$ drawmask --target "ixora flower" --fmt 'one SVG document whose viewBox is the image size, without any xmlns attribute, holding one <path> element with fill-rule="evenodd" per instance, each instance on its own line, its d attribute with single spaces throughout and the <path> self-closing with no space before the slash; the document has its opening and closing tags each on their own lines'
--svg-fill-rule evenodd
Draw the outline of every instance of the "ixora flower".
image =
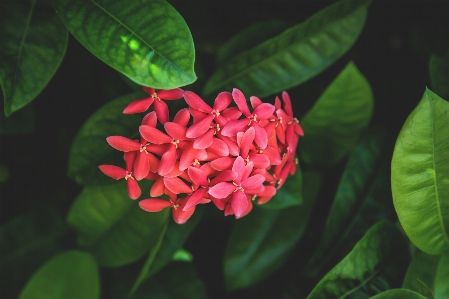
<svg viewBox="0 0 449 299">
<path fill-rule="evenodd" d="M 238 89 L 218 94 L 212 108 L 195 93 L 178 89 L 156 91 L 152 88 L 143 87 L 150 97 L 133 101 L 123 110 L 125 114 L 146 112 L 153 103 L 154 111 L 145 115 L 139 128 L 140 140 L 135 140 L 122 136 L 111 136 L 106 139 L 112 147 L 124 153 L 126 169 L 112 165 L 99 165 L 100 171 L 117 180 L 123 178 L 127 180 L 129 197 L 136 199 L 142 195 L 137 182 L 143 180 L 155 181 L 150 190 L 150 197 L 139 201 L 139 207 L 148 212 L 158 212 L 167 208 L 172 209 L 173 220 L 180 225 L 184 223 L 193 215 L 196 205 L 212 203 L 226 215 L 233 215 L 237 218 L 243 217 L 251 211 L 254 199 L 260 204 L 267 203 L 284 183 L 288 176 L 295 174 L 297 161 L 295 154 L 299 138 L 304 135 L 298 120 L 294 118 L 290 97 L 286 92 L 282 92 L 282 101 L 276 96 L 274 104 L 264 103 L 255 96 L 250 97 L 251 110 L 243 93 Z M 168 105 L 162 100 L 178 100 L 183 98 L 188 107 L 178 111 L 173 120 L 169 121 Z"/>
</svg>

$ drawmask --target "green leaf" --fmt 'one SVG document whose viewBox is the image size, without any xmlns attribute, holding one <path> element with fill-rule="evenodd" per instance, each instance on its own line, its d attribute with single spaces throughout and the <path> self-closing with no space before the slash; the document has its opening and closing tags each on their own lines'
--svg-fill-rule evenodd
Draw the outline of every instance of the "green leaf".
<svg viewBox="0 0 449 299">
<path fill-rule="evenodd" d="M 68 29 L 80 43 L 101 60 L 116 70 L 122 73 L 138 84 L 161 89 L 169 89 L 189 84 L 196 80 L 194 69 L 195 52 L 192 37 L 188 27 L 181 15 L 167 2 L 163 0 L 144 0 L 140 1 L 114 0 L 59 0 L 54 3 L 55 10 Z"/>
<path fill-rule="evenodd" d="M 7 223 L 0 228 L 0 275 L 1 295 L 5 298 L 17 298 L 20 291 L 30 276 L 41 266 L 43 262 L 62 250 L 63 239 L 68 230 L 63 218 L 55 209 L 48 207 L 43 207 L 20 216 Z"/>
<path fill-rule="evenodd" d="M 443 98 L 449 99 L 449 54 L 442 56 L 438 56 L 434 54 L 430 56 L 429 67 L 429 72 L 432 89 L 440 96 Z"/>
<path fill-rule="evenodd" d="M 138 135 L 138 128 L 141 122 L 142 117 L 138 115 L 126 115 L 122 113 L 124 108 L 132 101 L 145 96 L 145 92 L 141 91 L 132 94 L 117 98 L 98 109 L 83 125 L 75 137 L 69 154 L 68 171 L 68 175 L 78 183 L 86 186 L 99 185 L 114 184 L 115 181 L 101 172 L 97 167 L 102 164 L 111 164 L 124 167 L 123 154 L 109 146 L 106 140 L 107 137 L 117 135 L 132 138 Z"/>
<path fill-rule="evenodd" d="M 90 254 L 84 252 L 72 250 L 61 254 L 53 258 L 42 266 L 31 278 L 20 294 L 19 299 L 35 299 L 43 298 L 54 299 L 91 299 L 100 298 L 100 286 L 98 269 L 94 259 Z"/>
<path fill-rule="evenodd" d="M 86 247 L 93 254 L 100 265 L 107 267 L 118 267 L 135 261 L 150 251 L 159 249 L 159 240 L 164 233 L 169 211 L 166 209 L 158 213 L 149 213 L 140 209 L 137 202 L 130 199 L 127 194 L 125 181 L 114 185 L 106 186 L 85 187 L 73 204 L 69 212 L 67 221 L 79 234 L 77 242 L 80 246 Z M 149 188 L 148 184 L 139 181 L 144 194 Z"/>
<path fill-rule="evenodd" d="M 32 105 L 28 105 L 23 108 L 8 117 L 6 117 L 4 113 L 0 111 L 0 134 L 10 134 L 31 133 L 34 129 L 34 110 Z M 4 95 L 0 94 L 0 101 L 3 102 L 3 96 Z"/>
<path fill-rule="evenodd" d="M 341 298 L 349 296 L 373 281 L 381 279 L 384 284 L 396 279 L 402 274 L 401 269 L 407 254 L 407 243 L 393 224 L 387 221 L 382 221 L 372 227 L 356 245 L 350 253 L 329 272 L 326 274 L 313 290 L 307 299 L 322 298 Z M 378 288 L 371 287 L 365 290 L 364 294 L 371 292 L 378 292 Z M 358 298 L 356 296 L 347 298 Z"/>
<path fill-rule="evenodd" d="M 204 299 L 208 298 L 205 288 L 202 282 L 198 279 L 197 274 L 192 263 L 180 262 L 172 262 L 165 268 L 146 283 L 141 286 L 134 295 L 129 298 L 132 299 L 150 298 L 167 299 L 177 299 L 181 298 L 192 299 Z"/>
<path fill-rule="evenodd" d="M 442 299 L 449 298 L 449 284 L 447 283 L 449 278 L 449 253 L 445 253 L 441 255 L 430 255 L 420 251 L 418 251 L 413 258 L 410 264 L 403 283 L 402 287 L 415 291 L 429 298 Z M 431 293 L 432 297 L 429 296 L 426 287 Z"/>
<path fill-rule="evenodd" d="M 438 254 L 449 249 L 449 116 L 449 103 L 428 89 L 427 88 L 420 102 L 408 117 L 403 126 L 397 139 L 392 160 L 392 167 L 391 180 L 394 205 L 402 226 L 410 239 L 419 249 L 429 254 Z"/>
<path fill-rule="evenodd" d="M 285 30 L 289 28 L 288 22 L 281 20 L 270 20 L 268 21 L 260 22 L 253 25 L 243 30 L 226 42 L 222 47 L 217 55 L 217 64 L 222 64 L 229 60 L 233 57 L 247 50 L 252 48 L 265 41 L 272 38 L 281 33 Z"/>
<path fill-rule="evenodd" d="M 299 205 L 303 202 L 302 187 L 302 174 L 301 170 L 297 164 L 297 169 L 294 176 L 289 176 L 286 181 L 284 185 L 277 191 L 274 197 L 270 199 L 267 203 L 260 205 L 256 204 L 262 208 L 271 209 L 282 209 L 290 207 Z"/>
<path fill-rule="evenodd" d="M 327 166 L 336 164 L 353 149 L 361 132 L 368 124 L 371 118 L 373 110 L 373 94 L 369 83 L 366 79 L 359 71 L 353 62 L 350 62 L 326 89 L 311 109 L 300 122 L 305 134 L 301 141 L 299 148 L 300 154 L 303 160 L 307 163 Z"/>
<path fill-rule="evenodd" d="M 425 299 L 427 298 L 413 291 L 405 289 L 393 289 L 379 294 L 375 296 L 371 297 L 371 299 Z"/>
<path fill-rule="evenodd" d="M 348 0 L 338 2 L 317 13 L 307 20 L 252 48 L 243 52 L 229 60 L 212 75 L 205 85 L 203 93 L 209 95 L 224 90 L 231 90 L 236 87 L 246 94 L 262 97 L 277 93 L 302 83 L 317 75 L 343 55 L 356 41 L 364 25 L 370 0 Z"/>
<path fill-rule="evenodd" d="M 189 262 L 193 261 L 193 255 L 188 251 L 184 249 L 178 249 L 174 254 L 172 258 L 173 261 L 178 261 Z"/>
<path fill-rule="evenodd" d="M 325 230 L 320 244 L 316 250 L 314 255 L 304 270 L 307 276 L 312 277 L 317 276 L 322 268 L 326 265 L 345 240 L 345 238 L 357 219 L 357 216 L 361 211 L 373 190 L 376 179 L 381 169 L 383 156 L 385 145 L 384 130 L 373 129 L 364 133 L 364 137 L 355 148 L 348 161 L 345 168 L 326 222 Z"/>
<path fill-rule="evenodd" d="M 51 7 L 45 5 L 37 4 L 35 0 L 28 0 L 24 1 L 8 1 L 2 4 L 0 29 L 2 45 L 0 49 L 0 83 L 4 97 L 4 112 L 7 117 L 31 102 L 45 87 L 58 69 L 66 50 L 68 36 L 67 31 Z"/>
<path fill-rule="evenodd" d="M 236 222 L 231 234 L 225 253 L 224 270 L 227 290 L 233 290 L 247 287 L 261 281 L 266 278 L 274 271 L 280 268 L 288 257 L 291 251 L 302 236 L 307 225 L 320 183 L 321 178 L 316 172 L 304 172 L 304 186 L 307 186 L 304 191 L 304 202 L 299 206 L 295 206 L 280 210 L 259 209 L 256 205 L 249 214 Z"/>
</svg>

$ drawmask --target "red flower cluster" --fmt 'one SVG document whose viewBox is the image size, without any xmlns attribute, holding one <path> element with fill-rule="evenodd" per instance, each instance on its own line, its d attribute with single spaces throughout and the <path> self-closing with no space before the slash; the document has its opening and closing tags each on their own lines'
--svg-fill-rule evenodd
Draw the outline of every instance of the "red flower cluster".
<svg viewBox="0 0 449 299">
<path fill-rule="evenodd" d="M 258 199 L 259 205 L 268 202 L 283 184 L 289 174 L 294 174 L 296 170 L 295 153 L 299 137 L 304 135 L 302 129 L 293 113 L 290 98 L 286 92 L 282 93 L 283 105 L 277 96 L 274 105 L 262 102 L 259 98 L 252 96 L 250 100 L 253 111 L 249 109 L 246 99 L 240 90 L 234 89 L 232 93 L 223 92 L 218 95 L 212 108 L 195 93 L 178 89 L 156 91 L 152 88 L 143 88 L 151 96 L 131 102 L 123 112 L 127 114 L 144 112 L 153 104 L 154 110 L 145 116 L 139 128 L 140 140 L 133 140 L 120 136 L 111 136 L 106 139 L 112 147 L 124 153 L 126 169 L 111 165 L 100 165 L 100 171 L 117 180 L 123 178 L 127 181 L 128 193 L 132 199 L 140 198 L 141 190 L 137 182 L 146 179 L 155 181 L 150 191 L 151 198 L 142 200 L 138 203 L 142 209 L 149 212 L 158 212 L 165 208 L 172 208 L 174 221 L 180 224 L 185 223 L 192 215 L 197 204 L 213 202 L 226 215 L 234 215 L 240 219 L 252 210 L 252 200 Z M 164 100 L 176 100 L 184 97 L 188 107 L 180 110 L 170 123 L 168 107 Z M 158 121 L 162 124 L 163 130 L 157 128 Z M 233 99 L 237 106 L 229 107 Z M 169 199 L 158 198 L 165 194 Z"/>
</svg>

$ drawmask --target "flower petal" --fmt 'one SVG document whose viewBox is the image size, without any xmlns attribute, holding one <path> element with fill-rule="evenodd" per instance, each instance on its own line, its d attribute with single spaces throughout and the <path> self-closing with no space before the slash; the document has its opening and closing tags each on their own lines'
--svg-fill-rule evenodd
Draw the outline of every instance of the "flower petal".
<svg viewBox="0 0 449 299">
<path fill-rule="evenodd" d="M 248 206 L 248 199 L 246 195 L 242 192 L 239 191 L 234 193 L 231 200 L 231 204 L 233 212 L 237 219 L 243 217 L 244 214 Z"/>
<path fill-rule="evenodd" d="M 127 171 L 124 169 L 120 167 L 113 165 L 100 165 L 99 168 L 104 174 L 116 180 L 122 179 L 123 178 L 127 175 Z"/>
<path fill-rule="evenodd" d="M 183 210 L 182 205 L 180 205 L 182 206 L 172 210 L 172 216 L 174 221 L 178 224 L 184 224 L 193 214 L 195 210 L 195 206 L 185 211 Z"/>
<path fill-rule="evenodd" d="M 176 149 L 175 145 L 172 144 L 169 148 L 167 152 L 162 156 L 159 166 L 158 171 L 159 175 L 164 176 L 172 171 L 175 165 L 176 161 Z"/>
<path fill-rule="evenodd" d="M 140 197 L 141 195 L 141 190 L 139 186 L 138 185 L 137 181 L 132 178 L 128 178 L 130 179 L 127 179 L 127 191 L 130 198 L 134 200 Z"/>
<path fill-rule="evenodd" d="M 248 157 L 248 154 L 251 147 L 254 139 L 255 139 L 255 131 L 254 127 L 250 127 L 250 128 L 246 130 L 246 131 L 243 135 L 242 139 L 240 143 L 240 156 L 245 157 L 245 158 Z"/>
<path fill-rule="evenodd" d="M 149 159 L 148 155 L 144 152 L 139 152 L 135 161 L 134 166 L 134 177 L 139 181 L 146 177 L 148 174 L 150 170 Z"/>
<path fill-rule="evenodd" d="M 222 111 L 221 115 L 224 117 L 229 119 L 230 120 L 235 120 L 239 119 L 242 114 L 238 107 L 229 107 L 231 108 L 226 108 L 226 109 Z"/>
<path fill-rule="evenodd" d="M 260 174 L 256 174 L 245 179 L 241 182 L 241 186 L 245 189 L 247 188 L 249 189 L 253 189 L 260 185 L 262 185 L 265 180 L 265 178 L 264 176 Z"/>
<path fill-rule="evenodd" d="M 255 136 L 254 140 L 257 145 L 262 149 L 264 149 L 267 147 L 268 143 L 268 137 L 266 132 L 264 128 L 261 128 L 258 124 L 253 122 L 252 125 L 254 127 L 255 131 Z"/>
<path fill-rule="evenodd" d="M 236 120 L 232 120 L 227 123 L 223 128 L 221 132 L 223 136 L 231 137 L 236 136 L 238 132 L 244 132 L 248 126 L 249 120 L 245 118 L 245 119 Z"/>
<path fill-rule="evenodd" d="M 208 186 L 208 179 L 206 174 L 202 169 L 193 167 L 189 167 L 188 170 L 188 175 L 193 183 L 200 186 Z"/>
<path fill-rule="evenodd" d="M 230 181 L 232 181 L 236 179 L 237 175 L 238 174 L 231 170 L 223 170 L 225 171 L 220 171 L 217 176 L 210 181 L 210 185 L 213 186 L 221 182 Z"/>
<path fill-rule="evenodd" d="M 213 141 L 214 131 L 213 129 L 209 129 L 207 132 L 202 135 L 196 138 L 193 144 L 193 147 L 197 149 L 205 149 L 212 145 Z"/>
<path fill-rule="evenodd" d="M 220 157 L 210 162 L 210 166 L 216 170 L 223 171 L 221 170 L 231 169 L 235 161 L 235 158 L 229 157 Z"/>
<path fill-rule="evenodd" d="M 173 140 L 173 138 L 164 133 L 157 129 L 151 126 L 144 125 L 139 127 L 139 131 L 143 138 L 148 141 L 155 144 L 162 144 L 171 143 Z"/>
<path fill-rule="evenodd" d="M 285 91 L 282 92 L 282 97 L 284 104 L 284 110 L 289 116 L 293 117 L 293 112 L 290 98 L 287 92 Z"/>
<path fill-rule="evenodd" d="M 236 183 L 240 183 L 243 178 L 243 177 L 245 170 L 245 163 L 244 159 L 240 156 L 236 158 L 232 167 L 232 171 L 236 172 L 238 175 L 236 179 L 235 180 Z"/>
<path fill-rule="evenodd" d="M 183 171 L 189 167 L 197 158 L 203 150 L 201 150 L 193 148 L 193 142 L 184 148 L 180 158 L 179 170 Z"/>
<path fill-rule="evenodd" d="M 265 186 L 265 188 L 263 192 L 257 194 L 258 198 L 258 204 L 263 204 L 269 201 L 276 193 L 276 188 L 273 186 Z"/>
<path fill-rule="evenodd" d="M 255 96 L 251 96 L 250 98 L 250 102 L 253 109 L 257 109 L 256 108 L 263 103 L 259 98 Z"/>
<path fill-rule="evenodd" d="M 157 116 L 158 120 L 163 124 L 169 120 L 169 112 L 167 104 L 164 101 L 160 100 L 155 100 L 153 106 Z"/>
<path fill-rule="evenodd" d="M 271 164 L 269 159 L 266 155 L 262 154 L 252 154 L 254 155 L 250 155 L 250 162 L 251 160 L 254 164 L 255 169 L 256 168 L 260 168 L 264 169 L 268 168 Z"/>
<path fill-rule="evenodd" d="M 213 115 L 208 115 L 193 124 L 188 128 L 186 133 L 186 137 L 191 138 L 196 138 L 202 135 L 208 130 L 210 129 L 211 123 L 213 119 Z"/>
<path fill-rule="evenodd" d="M 123 155 L 126 166 L 126 168 L 125 169 L 129 172 L 133 172 L 134 162 L 137 156 L 137 151 L 131 151 L 129 152 L 125 152 L 124 155 Z"/>
<path fill-rule="evenodd" d="M 179 88 L 174 88 L 176 89 L 166 90 L 160 90 L 157 92 L 157 96 L 161 99 L 168 100 L 177 100 L 182 98 L 183 96 L 184 91 L 183 90 Z"/>
<path fill-rule="evenodd" d="M 110 146 L 120 151 L 126 152 L 133 151 L 139 151 L 141 146 L 139 142 L 130 139 L 125 137 L 119 136 L 111 136 L 106 138 L 106 139 Z"/>
<path fill-rule="evenodd" d="M 150 196 L 154 197 L 158 197 L 164 194 L 165 192 L 165 187 L 163 177 L 159 177 L 153 184 L 150 190 Z"/>
<path fill-rule="evenodd" d="M 190 120 L 190 113 L 188 108 L 184 108 L 184 109 L 179 110 L 175 116 L 173 122 L 178 124 L 184 127 L 186 127 Z"/>
<path fill-rule="evenodd" d="M 228 156 L 229 154 L 229 150 L 227 144 L 223 141 L 217 138 L 213 138 L 213 141 L 211 145 L 208 149 L 210 152 L 219 156 Z"/>
<path fill-rule="evenodd" d="M 214 110 L 222 111 L 228 107 L 232 100 L 232 96 L 231 93 L 227 92 L 222 92 L 218 94 L 214 102 L 214 106 L 213 107 Z"/>
<path fill-rule="evenodd" d="M 164 209 L 165 208 L 172 207 L 172 203 L 168 200 L 163 199 L 151 198 L 149 199 L 144 199 L 139 202 L 139 204 L 140 208 L 148 212 L 158 212 Z"/>
<path fill-rule="evenodd" d="M 257 118 L 260 119 L 266 119 L 273 115 L 275 108 L 272 104 L 266 103 L 264 103 L 260 105 L 254 110 L 253 115 L 257 115 Z"/>
<path fill-rule="evenodd" d="M 174 122 L 166 122 L 164 125 L 164 127 L 168 135 L 170 135 L 173 139 L 178 140 L 185 140 L 186 138 L 186 132 L 187 128 L 181 125 Z"/>
<path fill-rule="evenodd" d="M 232 95 L 235 102 L 242 113 L 247 117 L 249 117 L 251 114 L 247 105 L 246 99 L 244 95 L 239 89 L 235 88 L 234 88 L 232 92 Z"/>
<path fill-rule="evenodd" d="M 220 199 L 225 198 L 233 192 L 237 188 L 232 183 L 226 182 L 221 182 L 217 184 L 210 188 L 209 187 L 208 193 L 214 197 Z"/>
<path fill-rule="evenodd" d="M 193 92 L 189 91 L 185 91 L 184 94 L 184 98 L 187 104 L 191 107 L 202 112 L 206 113 L 210 113 L 213 109 L 201 99 L 198 95 Z"/>
<path fill-rule="evenodd" d="M 155 100 L 151 97 L 148 97 L 146 98 L 135 100 L 128 105 L 123 111 L 124 114 L 132 114 L 144 112 L 149 108 L 154 101 Z"/>
<path fill-rule="evenodd" d="M 149 113 L 142 119 L 141 125 L 146 125 L 154 127 L 156 127 L 157 123 L 157 116 L 155 112 L 153 111 Z"/>
<path fill-rule="evenodd" d="M 202 201 L 205 196 L 206 196 L 207 190 L 206 188 L 200 188 L 194 192 L 189 198 L 186 202 L 185 206 L 183 207 L 183 211 L 186 211 L 195 206 Z"/>
<path fill-rule="evenodd" d="M 184 172 L 179 169 L 179 164 L 181 163 L 177 162 L 176 162 L 174 167 L 172 171 L 164 176 L 165 177 L 169 178 L 176 177 L 180 176 L 180 175 Z"/>
<path fill-rule="evenodd" d="M 188 194 L 192 193 L 192 189 L 180 179 L 177 177 L 170 178 L 164 177 L 164 183 L 167 189 L 174 193 L 174 194 L 178 194 L 183 193 Z"/>
<path fill-rule="evenodd" d="M 142 86 L 142 89 L 150 95 L 152 96 L 155 92 L 155 89 L 151 87 Z"/>
</svg>

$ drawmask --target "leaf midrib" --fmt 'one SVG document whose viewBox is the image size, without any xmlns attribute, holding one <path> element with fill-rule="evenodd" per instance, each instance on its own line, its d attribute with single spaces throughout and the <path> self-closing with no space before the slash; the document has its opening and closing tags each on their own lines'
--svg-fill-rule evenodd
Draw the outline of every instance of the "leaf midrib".
<svg viewBox="0 0 449 299">
<path fill-rule="evenodd" d="M 93 4 L 99 8 L 109 16 L 112 18 L 122 26 L 126 29 L 130 31 L 134 36 L 140 40 L 153 51 L 171 65 L 177 70 L 182 73 L 186 75 L 190 78 L 192 78 L 192 76 L 187 73 L 171 61 L 169 60 L 152 46 L 147 43 L 142 37 L 132 30 L 121 21 L 95 1 L 94 0 L 90 0 Z"/>
</svg>

